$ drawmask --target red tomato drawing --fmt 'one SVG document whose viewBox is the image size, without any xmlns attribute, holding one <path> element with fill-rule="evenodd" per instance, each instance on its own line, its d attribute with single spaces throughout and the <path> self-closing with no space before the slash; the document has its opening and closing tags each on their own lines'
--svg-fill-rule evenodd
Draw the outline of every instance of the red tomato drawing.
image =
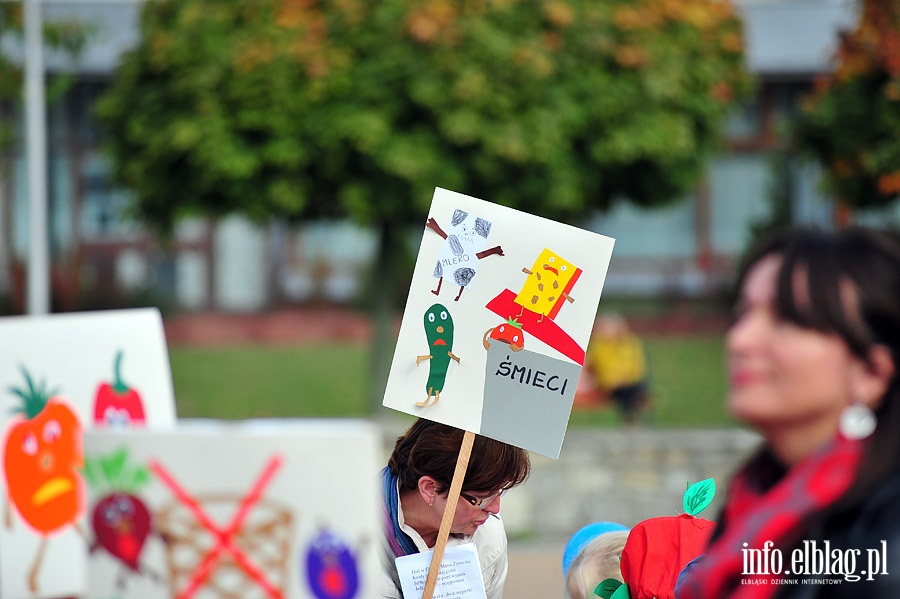
<svg viewBox="0 0 900 599">
<path fill-rule="evenodd" d="M 135 425 L 145 425 L 145 419 L 144 408 L 140 394 L 124 382 L 121 375 L 121 364 L 124 352 L 120 351 L 116 354 L 114 369 L 114 383 L 102 383 L 97 389 L 94 406 L 94 422 L 98 427 L 125 428 Z"/>
<path fill-rule="evenodd" d="M 495 327 L 488 329 L 483 336 L 483 344 L 486 350 L 490 348 L 490 340 L 500 341 L 509 345 L 512 351 L 519 351 L 524 348 L 525 338 L 524 332 L 522 329 L 522 324 L 513 318 Z"/>
</svg>

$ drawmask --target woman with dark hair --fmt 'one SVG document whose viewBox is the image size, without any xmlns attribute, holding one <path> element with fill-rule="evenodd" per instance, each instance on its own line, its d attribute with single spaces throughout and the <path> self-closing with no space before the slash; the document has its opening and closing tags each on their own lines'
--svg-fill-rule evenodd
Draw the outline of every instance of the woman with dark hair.
<svg viewBox="0 0 900 599">
<path fill-rule="evenodd" d="M 464 434 L 463 430 L 419 418 L 397 441 L 387 467 L 381 472 L 385 509 L 384 569 L 387 575 L 382 597 L 402 598 L 394 558 L 431 549 L 435 545 Z M 476 545 L 488 599 L 501 599 L 507 571 L 507 539 L 499 513 L 502 494 L 525 481 L 530 471 L 530 460 L 525 450 L 482 436 L 476 436 L 446 547 L 472 542 Z"/>
<path fill-rule="evenodd" d="M 726 339 L 730 388 L 728 406 L 732 414 L 761 433 L 765 444 L 733 477 L 716 530 L 702 559 L 686 570 L 676 590 L 678 599 L 765 597 L 831 597 L 900 598 L 900 395 L 897 372 L 900 344 L 900 241 L 890 233 L 854 227 L 833 233 L 802 229 L 783 233 L 761 244 L 749 255 L 739 277 L 735 319 Z"/>
</svg>

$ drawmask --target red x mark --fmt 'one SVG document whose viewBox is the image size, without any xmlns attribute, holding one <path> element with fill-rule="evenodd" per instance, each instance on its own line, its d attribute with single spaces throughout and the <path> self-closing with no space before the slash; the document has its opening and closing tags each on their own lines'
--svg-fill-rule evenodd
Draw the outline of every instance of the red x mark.
<svg viewBox="0 0 900 599">
<path fill-rule="evenodd" d="M 175 495 L 194 515 L 197 519 L 216 539 L 214 547 L 206 554 L 194 573 L 186 588 L 177 595 L 177 599 L 190 599 L 212 574 L 223 551 L 228 551 L 247 575 L 273 599 L 284 599 L 281 591 L 271 585 L 260 570 L 254 566 L 232 540 L 254 504 L 258 503 L 264 490 L 281 464 L 281 459 L 276 456 L 269 461 L 264 470 L 245 497 L 241 501 L 240 506 L 227 527 L 221 528 L 205 513 L 199 503 L 157 462 L 152 460 L 149 465 L 153 471 L 172 491 Z"/>
</svg>

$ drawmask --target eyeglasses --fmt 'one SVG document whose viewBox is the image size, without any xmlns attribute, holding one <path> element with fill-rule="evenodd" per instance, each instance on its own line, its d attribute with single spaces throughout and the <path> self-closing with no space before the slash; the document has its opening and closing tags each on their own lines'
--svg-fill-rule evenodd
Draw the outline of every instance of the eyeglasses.
<svg viewBox="0 0 900 599">
<path fill-rule="evenodd" d="M 506 493 L 507 489 L 503 489 L 497 493 L 484 498 L 477 498 L 464 492 L 460 492 L 460 496 L 467 501 L 473 506 L 479 509 L 483 510 L 489 506 L 493 501 L 501 497 Z"/>
</svg>

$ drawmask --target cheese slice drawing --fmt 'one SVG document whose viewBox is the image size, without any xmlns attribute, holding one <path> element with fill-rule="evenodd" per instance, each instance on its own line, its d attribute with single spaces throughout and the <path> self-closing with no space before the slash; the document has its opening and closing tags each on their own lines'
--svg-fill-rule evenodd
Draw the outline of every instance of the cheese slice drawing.
<svg viewBox="0 0 900 599">
<path fill-rule="evenodd" d="M 565 301 L 575 301 L 569 294 L 581 274 L 582 270 L 549 249 L 545 247 L 535 261 L 531 269 L 522 268 L 528 276 L 521 290 L 515 298 L 515 303 L 527 309 L 551 319 L 555 318 Z"/>
</svg>

